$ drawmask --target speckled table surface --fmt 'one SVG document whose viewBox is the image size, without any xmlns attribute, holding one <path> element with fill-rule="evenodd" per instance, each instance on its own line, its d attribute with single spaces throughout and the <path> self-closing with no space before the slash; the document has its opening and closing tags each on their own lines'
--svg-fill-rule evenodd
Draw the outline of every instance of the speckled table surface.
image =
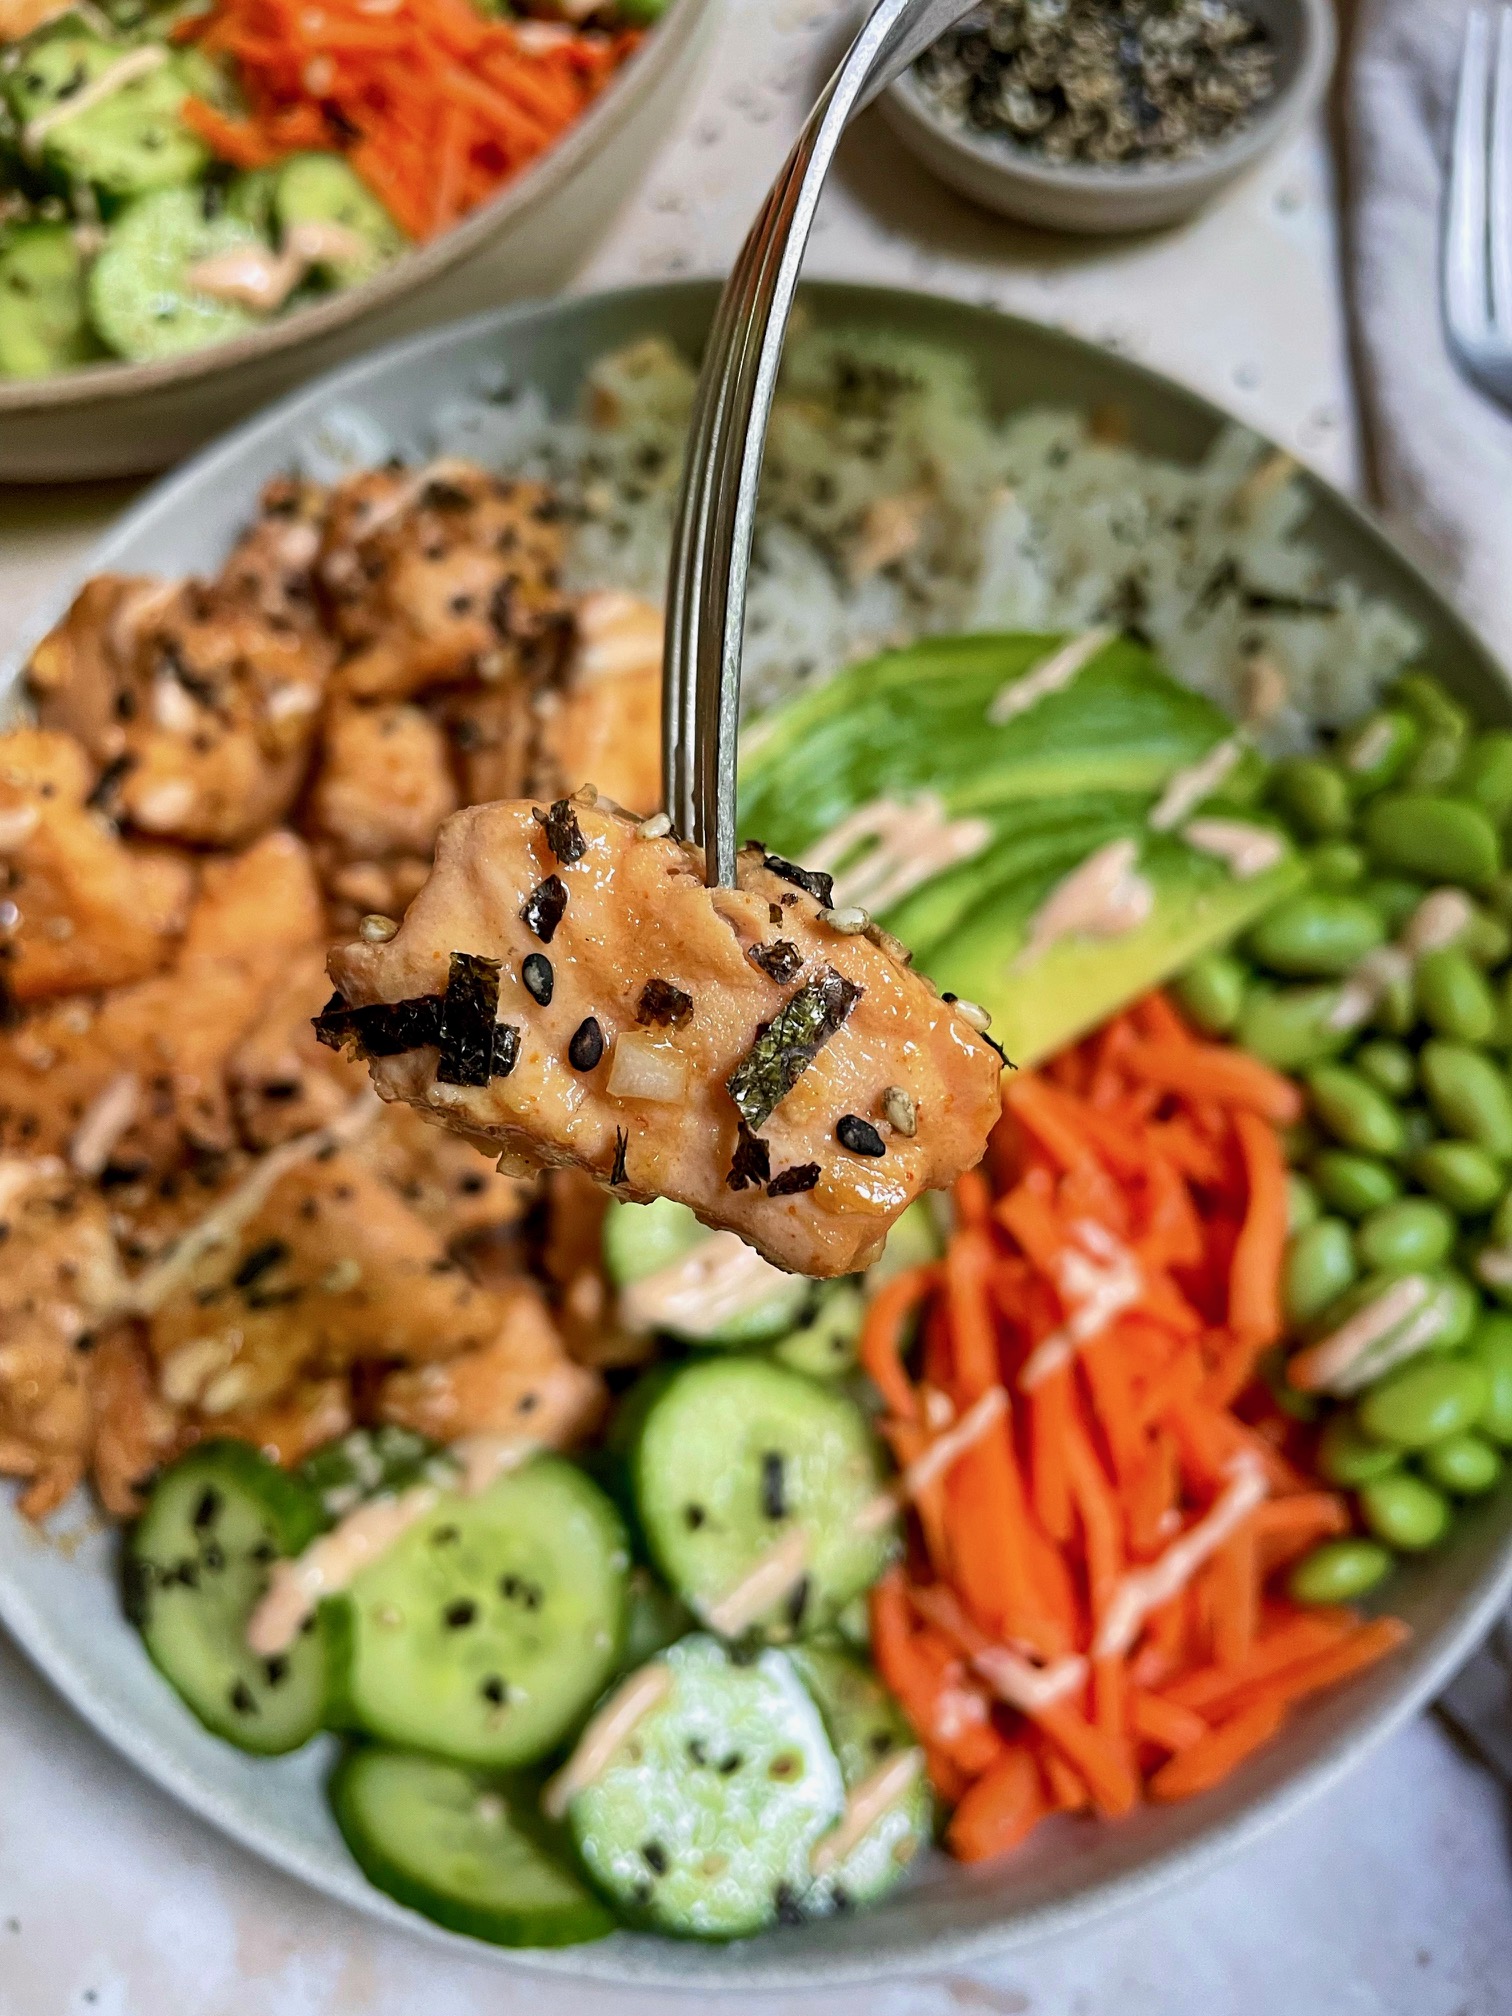
<svg viewBox="0 0 1512 2016">
<path fill-rule="evenodd" d="M 1188 2016 L 1501 2016 L 1512 2009 L 1512 1869 L 1504 1797 L 1429 1718 L 1405 1730 L 1348 1782 L 1265 1842 L 1154 1908 L 974 1972 L 857 1991 L 727 2001 L 763 2015 L 934 2016 Z M 514 2016 L 647 2016 L 673 1998 L 580 1990 L 440 1955 L 303 1892 L 189 1818 L 104 1750 L 0 1639 L 0 2016 Z M 1172 373 L 1244 416 L 1347 488 L 1356 482 L 1357 454 L 1338 286 L 1331 177 L 1320 136 L 1308 134 L 1203 218 L 1176 232 L 1129 243 L 1074 244 L 1014 230 L 935 187 L 869 119 L 849 139 L 810 254 L 814 272 L 947 292 L 1064 325 Z M 677 131 L 573 284 L 585 288 L 723 269 L 846 26 L 849 0 L 728 0 Z M 0 648 L 47 586 L 131 497 L 132 485 L 0 493 Z"/>
</svg>

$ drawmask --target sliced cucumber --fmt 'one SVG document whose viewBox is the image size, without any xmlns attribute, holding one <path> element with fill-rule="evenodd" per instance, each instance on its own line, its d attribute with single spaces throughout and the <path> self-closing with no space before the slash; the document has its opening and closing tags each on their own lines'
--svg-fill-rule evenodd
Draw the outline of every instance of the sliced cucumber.
<svg viewBox="0 0 1512 2016">
<path fill-rule="evenodd" d="M 814 1704 L 785 1656 L 769 1649 L 753 1662 L 738 1663 L 715 1640 L 698 1634 L 682 1641 L 663 1656 L 673 1676 L 671 1690 L 636 1727 L 604 1770 L 571 1802 L 571 1830 L 589 1878 L 627 1920 L 679 1936 L 731 1939 L 798 1916 L 811 1883 L 810 1857 L 817 1840 L 834 1825 L 843 1807 L 842 1775 Z"/>
<path fill-rule="evenodd" d="M 228 214 L 206 217 L 198 190 L 166 189 L 140 199 L 125 209 L 91 271 L 88 286 L 89 307 L 96 329 L 109 348 L 125 358 L 144 360 L 170 356 L 227 339 L 259 326 L 264 319 L 244 307 L 194 291 L 187 276 L 196 264 L 212 256 L 244 248 L 264 248 L 264 242 L 251 226 Z"/>
<path fill-rule="evenodd" d="M 515 1767 L 538 1759 L 566 1736 L 614 1671 L 624 1628 L 628 1552 L 623 1524 L 609 1500 L 580 1470 L 560 1458 L 540 1457 L 475 1497 L 447 1496 L 328 1608 L 341 1657 L 345 1717 L 383 1740 L 472 1764 Z"/>
<path fill-rule="evenodd" d="M 82 362 L 96 353 L 85 311 L 83 265 L 71 230 L 67 225 L 40 223 L 15 228 L 0 246 L 0 374 L 18 377 L 40 377 Z"/>
<path fill-rule="evenodd" d="M 206 1728 L 241 1748 L 270 1755 L 290 1751 L 305 1742 L 321 1724 L 329 1695 L 326 1633 L 312 1620 L 287 1654 L 267 1659 L 254 1656 L 245 1644 L 248 1619 L 266 1585 L 271 1561 L 300 1552 L 322 1525 L 318 1503 L 306 1488 L 245 1443 L 225 1441 L 200 1445 L 163 1475 L 129 1541 L 126 1563 L 127 1608 L 154 1662 Z"/>
<path fill-rule="evenodd" d="M 807 1575 L 759 1621 L 770 1638 L 826 1625 L 850 1599 L 876 1579 L 892 1546 L 888 1531 L 859 1530 L 855 1517 L 879 1490 L 881 1480 L 875 1444 L 862 1413 L 842 1395 L 764 1358 L 738 1357 L 700 1361 L 673 1376 L 646 1412 L 631 1458 L 632 1489 L 646 1540 L 669 1583 L 702 1616 L 739 1582 L 785 1533 L 800 1526 L 809 1540 Z"/>
<path fill-rule="evenodd" d="M 178 117 L 190 87 L 177 58 L 171 58 L 158 69 L 128 79 L 105 97 L 49 127 L 42 144 L 43 162 L 73 187 L 90 186 L 108 208 L 155 191 L 183 187 L 195 181 L 211 160 L 209 149 Z"/>
<path fill-rule="evenodd" d="M 605 1270 L 612 1284 L 622 1289 L 677 1265 L 713 1236 L 687 1206 L 664 1197 L 645 1205 L 614 1201 L 606 1212 L 602 1237 Z M 751 1268 L 749 1295 L 743 1306 L 713 1321 L 687 1320 L 666 1329 L 685 1340 L 709 1346 L 743 1346 L 764 1343 L 780 1336 L 800 1321 L 812 1297 L 812 1283 L 803 1277 L 784 1274 L 774 1268 Z"/>
<path fill-rule="evenodd" d="M 225 213 L 252 227 L 263 237 L 270 241 L 276 236 L 276 217 L 274 199 L 277 181 L 276 171 L 269 169 L 257 169 L 235 175 L 224 185 L 223 208 Z"/>
<path fill-rule="evenodd" d="M 858 1285 L 848 1279 L 819 1284 L 815 1308 L 807 1321 L 776 1344 L 773 1356 L 788 1368 L 820 1379 L 837 1378 L 853 1368 L 865 1304 Z"/>
<path fill-rule="evenodd" d="M 892 1756 L 915 1746 L 915 1739 L 903 1714 L 883 1685 L 860 1661 L 836 1649 L 807 1645 L 793 1648 L 790 1657 L 817 1704 L 840 1766 L 847 1796 Z M 933 1801 L 927 1778 L 921 1771 L 904 1797 L 882 1814 L 835 1871 L 818 1881 L 810 1900 L 838 1909 L 875 1900 L 895 1885 L 933 1835 Z"/>
<path fill-rule="evenodd" d="M 300 1464 L 296 1473 L 315 1494 L 327 1519 L 335 1522 L 360 1504 L 380 1494 L 397 1493 L 424 1479 L 448 1486 L 456 1481 L 456 1466 L 432 1440 L 410 1429 L 386 1423 L 375 1428 L 358 1428 L 316 1450 Z"/>
<path fill-rule="evenodd" d="M 696 1628 L 696 1621 L 684 1603 L 645 1566 L 636 1566 L 629 1574 L 626 1623 L 619 1664 L 621 1672 L 631 1672 Z"/>
<path fill-rule="evenodd" d="M 941 1257 L 943 1246 L 940 1224 L 935 1211 L 935 1196 L 926 1194 L 908 1205 L 889 1230 L 882 1254 L 866 1273 L 868 1287 L 874 1289 L 895 1275 L 917 1265 L 925 1264 Z"/>
<path fill-rule="evenodd" d="M 22 129 L 67 103 L 120 61 L 125 49 L 85 30 L 74 19 L 39 33 L 25 48 L 17 61 L 0 75 L 0 87 L 18 126 Z"/>
<path fill-rule="evenodd" d="M 541 1843 L 523 1805 L 512 1806 L 501 1787 L 459 1766 L 405 1752 L 365 1747 L 349 1752 L 332 1777 L 330 1796 L 335 1817 L 354 1859 L 377 1888 L 450 1930 L 508 1947 L 558 1947 L 604 1937 L 615 1925 L 608 1912 Z"/>
<path fill-rule="evenodd" d="M 275 215 L 283 234 L 302 224 L 330 224 L 339 226 L 353 241 L 351 250 L 317 260 L 317 270 L 337 286 L 352 286 L 368 278 L 402 251 L 407 241 L 387 211 L 340 155 L 308 152 L 291 158 L 277 170 L 273 199 Z"/>
</svg>

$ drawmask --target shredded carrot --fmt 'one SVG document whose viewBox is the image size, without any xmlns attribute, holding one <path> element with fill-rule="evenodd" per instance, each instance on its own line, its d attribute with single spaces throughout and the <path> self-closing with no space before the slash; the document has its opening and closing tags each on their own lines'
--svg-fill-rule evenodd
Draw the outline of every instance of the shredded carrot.
<svg viewBox="0 0 1512 2016">
<path fill-rule="evenodd" d="M 572 126 L 642 38 L 636 31 L 606 32 L 485 18 L 457 0 L 395 0 L 379 15 L 359 0 L 213 0 L 207 10 L 178 24 L 172 34 L 228 61 L 247 109 L 235 117 L 196 97 L 187 100 L 181 116 L 219 157 L 243 169 L 264 167 L 305 149 L 341 152 L 405 231 L 420 240 L 444 230 L 490 196 Z"/>
<path fill-rule="evenodd" d="M 1274 1130 L 1300 1111 L 1297 1088 L 1258 1061 L 1193 1036 L 1164 996 L 1149 997 L 1038 1072 L 1011 1075 L 986 1161 L 954 1189 L 954 1229 L 941 1262 L 896 1277 L 870 1303 L 860 1353 L 888 1408 L 884 1429 L 901 1466 L 929 1448 L 942 1391 L 957 1414 L 997 1387 L 1010 1403 L 920 1502 L 906 1560 L 873 1592 L 873 1652 L 926 1750 L 932 1783 L 957 1806 L 946 1842 L 964 1860 L 1005 1852 L 1050 1813 L 1091 1809 L 1106 1817 L 1209 1790 L 1277 1732 L 1296 1701 L 1392 1651 L 1406 1633 L 1396 1622 L 1297 1606 L 1267 1579 L 1306 1546 L 1347 1526 L 1347 1506 L 1291 1460 L 1298 1441 L 1254 1376 L 1257 1358 L 1281 1333 L 1279 1284 L 1286 1231 L 1286 1164 Z M 916 1324 L 921 1349 L 904 1357 Z"/>
</svg>

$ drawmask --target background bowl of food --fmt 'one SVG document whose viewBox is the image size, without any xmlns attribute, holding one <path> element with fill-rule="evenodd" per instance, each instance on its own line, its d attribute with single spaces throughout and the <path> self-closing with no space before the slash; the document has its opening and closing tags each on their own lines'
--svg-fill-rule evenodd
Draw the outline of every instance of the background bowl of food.
<svg viewBox="0 0 1512 2016">
<path fill-rule="evenodd" d="M 1065 9 L 1038 9 L 1032 0 L 990 0 L 943 37 L 881 97 L 881 110 L 898 138 L 941 179 L 981 204 L 1026 223 L 1077 233 L 1116 233 L 1169 225 L 1208 201 L 1299 127 L 1317 108 L 1331 74 L 1337 39 L 1331 0 L 1237 0 L 1215 7 L 1198 0 L 1112 11 L 1097 0 L 1075 0 Z"/>
<path fill-rule="evenodd" d="M 469 1126 L 528 1077 L 498 1027 L 623 1109 L 600 1176 L 622 1186 L 688 1089 L 697 977 L 664 930 L 619 996 L 574 1030 L 573 880 L 602 838 L 678 866 L 656 805 L 661 592 L 708 284 L 521 308 L 427 335 L 351 366 L 241 430 L 147 496 L 39 613 L 0 767 L 8 1024 L 0 1033 L 0 1132 L 7 1218 L 0 1467 L 19 1484 L 0 1521 L 0 1620 L 95 1728 L 204 1818 L 333 1897 L 406 1929 L 571 1976 L 724 1990 L 940 1970 L 1153 1894 L 1295 1811 L 1433 1695 L 1508 1594 L 1510 1168 L 1512 732 L 1503 674 L 1440 597 L 1349 503 L 1189 392 L 1064 334 L 922 295 L 812 287 L 773 417 L 748 610 L 742 796 L 760 851 L 757 957 L 718 947 L 781 1014 L 735 1032 L 767 1080 L 812 947 L 881 983 L 899 931 L 960 1022 L 1006 1042 L 1005 1125 L 940 1222 L 918 1207 L 898 1218 L 876 1272 L 813 1285 L 663 1203 L 627 1202 L 561 1168 L 537 1191 L 367 1087 L 367 1060 Z M 847 1033 L 813 1021 L 770 1111 L 723 1115 L 713 1180 L 752 1215 L 885 1194 L 931 1116 L 902 1084 L 837 1121 L 822 1092 Z M 344 977 L 408 955 L 443 820 L 496 798 L 552 873 L 497 904 L 513 950 L 495 961 L 469 915 L 455 998 L 383 985 L 330 1000 L 328 944 Z M 483 1019 L 492 1062 L 442 1083 L 422 1054 Z M 807 1124 L 813 1162 L 785 1165 L 776 1128 Z M 471 1492 L 457 1461 L 498 1458 Z"/>
<path fill-rule="evenodd" d="M 0 110 L 6 130 L 0 233 L 0 476 L 13 481 L 100 476 L 159 468 L 271 395 L 360 345 L 511 296 L 550 291 L 588 247 L 657 143 L 689 67 L 706 0 L 651 1 L 517 20 L 469 0 L 351 0 L 300 9 L 225 0 L 190 12 L 124 3 L 105 12 L 47 5 L 18 13 L 0 60 Z"/>
</svg>

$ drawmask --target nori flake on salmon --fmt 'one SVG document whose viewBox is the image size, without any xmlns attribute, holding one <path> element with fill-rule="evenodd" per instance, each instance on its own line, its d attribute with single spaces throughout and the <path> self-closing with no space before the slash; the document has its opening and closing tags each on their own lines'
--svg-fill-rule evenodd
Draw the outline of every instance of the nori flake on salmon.
<svg viewBox="0 0 1512 2016">
<path fill-rule="evenodd" d="M 758 1131 L 802 1075 L 822 1047 L 844 1023 L 863 990 L 833 968 L 826 968 L 818 977 L 793 995 L 772 1021 L 759 1027 L 752 1048 L 726 1082 L 727 1089 L 751 1131 Z"/>
<path fill-rule="evenodd" d="M 803 1164 L 794 1165 L 778 1173 L 767 1183 L 767 1193 L 771 1198 L 804 1193 L 815 1189 L 821 1174 L 820 1166 L 816 1161 Z"/>
<path fill-rule="evenodd" d="M 641 1025 L 656 1025 L 680 1028 L 691 1020 L 694 1012 L 694 1001 L 690 994 L 663 978 L 653 977 L 646 981 L 641 991 L 635 1017 Z"/>
<path fill-rule="evenodd" d="M 768 1143 L 754 1134 L 743 1119 L 739 1122 L 739 1136 L 726 1181 L 729 1188 L 737 1192 L 766 1183 L 770 1175 L 770 1148 Z"/>
<path fill-rule="evenodd" d="M 394 1056 L 440 1042 L 443 999 L 439 994 L 415 997 L 395 1003 L 377 1003 L 356 1009 L 348 1005 L 343 996 L 336 992 L 313 1024 L 318 1042 L 340 1052 L 352 1044 L 362 1058 Z"/>
<path fill-rule="evenodd" d="M 627 1165 L 628 1131 L 621 1127 L 617 1127 L 615 1153 L 609 1180 L 611 1188 L 621 1185 L 627 1181 Z"/>
<path fill-rule="evenodd" d="M 778 985 L 788 984 L 796 977 L 804 962 L 804 955 L 792 941 L 779 939 L 769 944 L 757 944 L 748 948 L 746 957 Z"/>
<path fill-rule="evenodd" d="M 553 802 L 546 812 L 534 807 L 533 816 L 545 831 L 552 854 L 562 865 L 571 865 L 582 857 L 587 847 L 574 807 L 569 799 L 564 798 Z"/>
<path fill-rule="evenodd" d="M 814 898 L 825 908 L 833 907 L 833 876 L 821 871 L 811 871 L 774 854 L 766 854 L 764 864 L 769 872 L 801 889 Z"/>
<path fill-rule="evenodd" d="M 544 943 L 550 944 L 567 906 L 568 893 L 560 878 L 553 874 L 545 879 L 532 890 L 520 912 L 521 918 L 531 932 Z"/>
<path fill-rule="evenodd" d="M 486 1086 L 494 1074 L 501 961 L 454 951 L 450 957 L 448 981 L 441 1008 L 440 1055 L 436 1076 L 438 1082 L 473 1087 Z M 506 1069 L 514 1067 L 512 1056 Z"/>
</svg>

